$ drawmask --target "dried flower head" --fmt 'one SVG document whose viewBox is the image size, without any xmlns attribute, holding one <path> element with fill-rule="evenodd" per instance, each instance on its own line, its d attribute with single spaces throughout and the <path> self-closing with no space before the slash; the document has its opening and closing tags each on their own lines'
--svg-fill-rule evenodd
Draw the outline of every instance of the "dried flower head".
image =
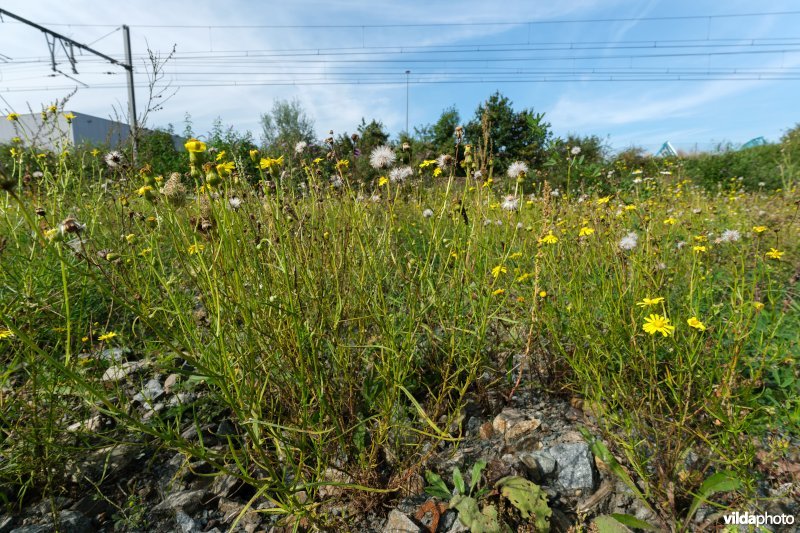
<svg viewBox="0 0 800 533">
<path fill-rule="evenodd" d="M 405 180 L 413 175 L 413 169 L 409 166 L 404 166 L 392 169 L 389 176 L 390 181 L 394 183 L 403 183 Z"/>
<path fill-rule="evenodd" d="M 391 147 L 384 145 L 374 148 L 370 155 L 370 164 L 373 168 L 378 169 L 388 167 L 392 165 L 396 158 L 394 151 Z"/>
<path fill-rule="evenodd" d="M 516 196 L 512 195 L 507 195 L 501 205 L 502 209 L 509 211 L 513 211 L 518 209 L 519 204 L 519 200 Z"/>
<path fill-rule="evenodd" d="M 634 249 L 638 244 L 638 235 L 634 232 L 630 232 L 620 240 L 619 245 L 620 249 L 628 251 Z"/>
<path fill-rule="evenodd" d="M 305 150 L 309 144 L 305 141 L 300 141 L 298 142 L 297 142 L 294 149 L 296 154 L 302 154 Z"/>
<path fill-rule="evenodd" d="M 182 182 L 180 173 L 175 172 L 171 174 L 169 178 L 162 189 L 162 193 L 170 204 L 176 207 L 178 207 L 184 204 L 186 199 L 186 189 Z"/>
<path fill-rule="evenodd" d="M 107 153 L 104 158 L 105 162 L 109 168 L 117 168 L 123 165 L 124 161 L 124 157 L 121 152 L 117 151 L 112 151 Z"/>
<path fill-rule="evenodd" d="M 514 179 L 527 174 L 529 169 L 526 163 L 519 161 L 515 161 L 508 167 L 507 172 L 508 177 Z"/>
<path fill-rule="evenodd" d="M 452 156 L 448 154 L 442 154 L 437 157 L 436 162 L 438 168 L 445 170 L 452 166 L 454 161 Z"/>
</svg>

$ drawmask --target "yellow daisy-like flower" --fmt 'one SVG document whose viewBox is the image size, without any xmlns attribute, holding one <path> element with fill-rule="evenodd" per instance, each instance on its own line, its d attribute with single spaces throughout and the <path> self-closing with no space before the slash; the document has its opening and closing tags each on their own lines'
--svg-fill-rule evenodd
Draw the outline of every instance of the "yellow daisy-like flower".
<svg viewBox="0 0 800 533">
<path fill-rule="evenodd" d="M 519 276 L 516 280 L 518 282 L 523 282 L 530 278 L 531 276 L 531 274 L 526 272 Z"/>
<path fill-rule="evenodd" d="M 283 155 L 277 158 L 262 158 L 259 165 L 262 170 L 270 169 L 273 166 L 278 166 L 283 165 L 284 161 Z"/>
<path fill-rule="evenodd" d="M 72 113 L 70 112 L 63 115 L 67 122 L 67 123 L 71 124 L 71 122 L 77 117 Z"/>
<path fill-rule="evenodd" d="M 503 288 L 493 291 L 492 294 L 494 296 L 501 295 L 505 293 L 505 289 L 501 289 Z"/>
<path fill-rule="evenodd" d="M 522 257 L 522 252 L 515 252 L 509 256 L 509 259 L 517 259 Z"/>
<path fill-rule="evenodd" d="M 224 177 L 230 175 L 235 168 L 235 162 L 226 162 L 216 165 L 216 170 L 219 175 Z"/>
<path fill-rule="evenodd" d="M 386 176 L 382 176 L 379 178 L 378 185 L 378 186 L 382 186 L 386 185 L 389 181 L 387 177 Z"/>
<path fill-rule="evenodd" d="M 549 233 L 549 234 L 542 238 L 538 239 L 538 243 L 542 244 L 554 244 L 558 242 L 558 238 L 551 233 Z"/>
<path fill-rule="evenodd" d="M 218 161 L 222 160 L 225 156 L 227 151 L 223 150 L 216 155 L 215 160 Z"/>
<path fill-rule="evenodd" d="M 627 211 L 634 210 L 638 209 L 637 208 L 636 205 L 630 204 L 631 205 L 626 205 L 624 209 Z"/>
<path fill-rule="evenodd" d="M 153 188 L 153 187 L 149 185 L 144 185 L 146 186 L 143 186 L 137 190 L 137 194 L 140 196 L 145 196 L 152 192 Z"/>
<path fill-rule="evenodd" d="M 765 231 L 767 231 L 768 228 L 765 226 L 755 226 L 751 229 L 756 233 L 761 233 Z"/>
<path fill-rule="evenodd" d="M 671 217 L 664 220 L 663 223 L 669 225 L 673 225 L 677 223 L 677 219 Z"/>
<path fill-rule="evenodd" d="M 595 231 L 593 228 L 587 227 L 582 227 L 579 232 L 579 236 L 581 237 L 588 236 L 592 235 Z"/>
<path fill-rule="evenodd" d="M 188 247 L 187 252 L 191 255 L 197 254 L 198 253 L 204 250 L 205 246 L 202 244 L 193 244 Z"/>
<path fill-rule="evenodd" d="M 705 246 L 700 245 L 696 245 L 694 246 L 693 247 L 693 251 L 696 252 L 700 253 L 707 252 L 707 247 Z"/>
<path fill-rule="evenodd" d="M 0 329 L 0 340 L 2 340 L 14 337 L 14 334 L 8 329 L 2 328 L 4 329 Z"/>
<path fill-rule="evenodd" d="M 687 324 L 691 327 L 697 329 L 701 331 L 705 331 L 706 327 L 698 318 L 694 316 L 688 319 L 687 320 Z"/>
<path fill-rule="evenodd" d="M 491 272 L 493 277 L 496 278 L 500 276 L 502 274 L 507 273 L 507 269 L 506 267 L 502 265 L 497 265 L 499 266 L 494 267 Z"/>
<path fill-rule="evenodd" d="M 97 157 L 99 155 L 100 151 L 96 148 L 90 152 L 93 157 Z"/>
<path fill-rule="evenodd" d="M 206 144 L 198 139 L 192 139 L 188 140 L 184 145 L 187 151 L 195 153 L 200 153 L 206 151 Z"/>
<path fill-rule="evenodd" d="M 758 301 L 753 301 L 755 302 L 752 302 L 753 307 L 758 311 L 760 311 L 764 308 L 764 304 L 763 303 Z"/>
<path fill-rule="evenodd" d="M 433 173 L 433 177 L 439 177 L 442 173 L 442 169 L 437 167 L 434 171 Z"/>
<path fill-rule="evenodd" d="M 116 332 L 111 331 L 113 332 L 108 332 L 98 337 L 98 341 L 102 341 L 101 342 L 109 340 L 117 336 Z"/>
<path fill-rule="evenodd" d="M 548 297 L 547 296 L 547 292 L 543 290 L 539 292 L 539 296 L 542 298 Z"/>
<path fill-rule="evenodd" d="M 774 248 L 770 248 L 770 251 L 766 252 L 765 256 L 775 260 L 780 260 L 784 253 L 783 251 L 780 251 Z"/>
<path fill-rule="evenodd" d="M 429 166 L 436 164 L 436 160 L 424 160 L 423 162 L 419 164 L 419 168 L 422 169 L 423 169 Z"/>
<path fill-rule="evenodd" d="M 349 168 L 350 162 L 350 161 L 345 159 L 341 159 L 336 162 L 336 168 L 339 170 L 345 170 Z M 281 158 L 279 159 L 282 159 L 282 155 Z"/>
<path fill-rule="evenodd" d="M 665 337 L 672 335 L 676 327 L 669 324 L 670 321 L 667 317 L 656 314 L 651 314 L 645 319 L 645 323 L 643 326 L 643 330 L 651 335 L 655 335 L 656 333 L 660 333 Z"/>
<path fill-rule="evenodd" d="M 607 197 L 602 197 L 597 199 L 597 201 L 596 201 L 598 205 L 606 204 L 610 201 L 611 197 L 612 196 L 605 196 Z"/>
<path fill-rule="evenodd" d="M 636 306 L 642 307 L 646 307 L 658 304 L 664 302 L 665 299 L 662 297 L 657 297 L 655 298 L 644 298 L 641 302 L 637 302 Z"/>
<path fill-rule="evenodd" d="M 7 120 L 10 121 L 18 121 L 19 119 L 19 114 L 15 113 L 9 113 L 6 117 Z"/>
</svg>

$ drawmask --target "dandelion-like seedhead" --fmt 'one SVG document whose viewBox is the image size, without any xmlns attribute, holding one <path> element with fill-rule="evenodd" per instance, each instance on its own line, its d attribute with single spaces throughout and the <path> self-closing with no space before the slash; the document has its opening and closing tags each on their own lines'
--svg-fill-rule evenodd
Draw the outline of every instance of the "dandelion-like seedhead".
<svg viewBox="0 0 800 533">
<path fill-rule="evenodd" d="M 739 241 L 741 236 L 739 231 L 735 230 L 725 230 L 720 237 L 720 242 L 729 243 Z"/>
<path fill-rule="evenodd" d="M 436 162 L 437 167 L 443 170 L 448 169 L 453 163 L 453 157 L 448 154 L 442 154 L 437 157 Z"/>
<path fill-rule="evenodd" d="M 305 141 L 300 141 L 298 142 L 297 142 L 294 149 L 296 154 L 302 154 L 305 150 L 309 144 Z"/>
<path fill-rule="evenodd" d="M 431 218 L 433 215 L 434 214 L 432 210 L 430 209 L 426 209 L 422 212 L 422 216 L 425 218 Z"/>
<path fill-rule="evenodd" d="M 370 165 L 375 169 L 385 168 L 391 166 L 396 159 L 396 156 L 393 149 L 386 145 L 375 147 L 370 155 Z"/>
<path fill-rule="evenodd" d="M 228 203 L 231 209 L 236 210 L 237 210 L 241 207 L 242 203 L 242 199 L 238 197 L 235 196 L 228 199 Z"/>
<path fill-rule="evenodd" d="M 501 205 L 501 208 L 508 211 L 513 211 L 518 209 L 519 205 L 519 200 L 516 196 L 512 195 L 507 195 Z"/>
<path fill-rule="evenodd" d="M 628 251 L 634 249 L 638 244 L 638 235 L 634 232 L 630 232 L 620 240 L 619 244 L 619 248 L 623 250 Z"/>
<path fill-rule="evenodd" d="M 117 151 L 112 151 L 107 153 L 104 158 L 105 162 L 109 168 L 117 168 L 121 166 L 124 162 L 124 157 L 121 152 Z"/>
<path fill-rule="evenodd" d="M 576 156 L 580 154 L 581 152 L 581 148 L 578 146 L 574 146 L 570 151 L 571 155 Z"/>
<path fill-rule="evenodd" d="M 413 169 L 409 166 L 404 166 L 402 167 L 394 168 L 390 173 L 389 178 L 391 182 L 396 183 L 403 183 L 407 179 L 413 175 Z"/>
<path fill-rule="evenodd" d="M 514 161 L 509 167 L 507 171 L 508 177 L 514 179 L 527 174 L 529 169 L 527 164 L 521 161 Z"/>
</svg>

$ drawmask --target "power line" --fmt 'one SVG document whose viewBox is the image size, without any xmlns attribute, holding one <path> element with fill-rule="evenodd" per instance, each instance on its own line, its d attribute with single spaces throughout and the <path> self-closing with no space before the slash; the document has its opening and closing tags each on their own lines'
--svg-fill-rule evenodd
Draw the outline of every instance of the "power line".
<svg viewBox="0 0 800 533">
<path fill-rule="evenodd" d="M 543 20 L 523 21 L 467 22 L 453 23 L 436 22 L 418 23 L 364 24 L 290 24 L 286 25 L 272 24 L 223 25 L 195 24 L 169 25 L 165 24 L 152 24 L 128 25 L 133 28 L 168 29 L 269 29 L 370 29 L 429 27 L 523 26 L 530 25 L 561 24 L 660 21 L 697 20 L 712 20 L 730 18 L 800 15 L 800 11 L 781 11 L 701 15 L 678 15 L 647 17 L 627 17 Z M 81 23 L 75 24 L 59 22 L 45 24 L 53 26 L 92 27 L 111 27 L 116 26 L 111 24 L 89 24 Z"/>
</svg>

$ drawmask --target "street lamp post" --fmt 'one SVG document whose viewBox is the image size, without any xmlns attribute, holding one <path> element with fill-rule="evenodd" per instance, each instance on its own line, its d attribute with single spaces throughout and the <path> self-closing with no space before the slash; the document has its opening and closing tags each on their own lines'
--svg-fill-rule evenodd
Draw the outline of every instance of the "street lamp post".
<svg viewBox="0 0 800 533">
<path fill-rule="evenodd" d="M 405 130 L 407 135 L 409 132 L 409 80 L 410 70 L 405 70 L 406 78 L 406 125 Z"/>
</svg>

